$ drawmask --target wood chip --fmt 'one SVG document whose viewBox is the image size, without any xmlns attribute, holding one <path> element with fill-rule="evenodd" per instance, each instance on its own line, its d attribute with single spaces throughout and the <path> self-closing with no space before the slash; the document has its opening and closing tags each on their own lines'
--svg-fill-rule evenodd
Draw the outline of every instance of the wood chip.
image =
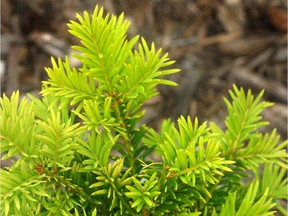
<svg viewBox="0 0 288 216">
<path fill-rule="evenodd" d="M 220 4 L 217 8 L 219 18 L 226 31 L 226 32 L 230 33 L 231 32 L 243 32 L 244 30 L 245 24 L 246 22 L 245 17 L 244 10 L 241 4 L 237 5 L 232 5 L 232 6 Z"/>
<path fill-rule="evenodd" d="M 258 90 L 266 89 L 265 90 L 266 94 L 269 94 L 277 98 L 282 101 L 282 102 L 287 103 L 287 88 L 281 83 L 277 81 L 259 76 L 254 73 L 249 69 L 244 67 L 240 67 L 233 69 L 231 75 L 232 79 L 244 87 L 253 89 Z"/>
<path fill-rule="evenodd" d="M 239 56 L 252 55 L 259 53 L 266 49 L 266 48 L 270 46 L 274 39 L 270 37 L 256 36 L 252 36 L 250 37 L 242 37 L 241 39 L 237 39 L 228 41 L 222 41 L 224 42 L 219 44 L 219 50 L 223 55 L 227 55 L 235 57 Z"/>
</svg>

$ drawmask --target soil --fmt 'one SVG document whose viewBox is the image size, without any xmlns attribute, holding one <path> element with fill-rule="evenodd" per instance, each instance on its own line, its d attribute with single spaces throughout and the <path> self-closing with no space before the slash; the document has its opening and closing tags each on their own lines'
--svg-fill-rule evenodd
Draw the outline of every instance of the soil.
<svg viewBox="0 0 288 216">
<path fill-rule="evenodd" d="M 181 0 L 168 0 L 116 1 L 108 0 L 96 1 L 64 0 L 55 2 L 51 0 L 2 0 L 1 9 L 1 92 L 9 95 L 18 88 L 23 93 L 36 93 L 40 91 L 41 81 L 47 78 L 44 68 L 50 66 L 50 56 L 62 58 L 71 53 L 70 45 L 78 42 L 67 32 L 67 24 L 71 19 L 75 19 L 75 13 L 85 10 L 91 13 L 96 3 L 102 5 L 108 13 L 119 14 L 124 11 L 125 15 L 131 22 L 130 35 L 140 34 L 146 38 L 148 42 L 154 41 L 158 48 L 162 47 L 165 52 L 169 52 L 170 58 L 176 60 L 176 67 L 180 68 L 182 72 L 168 78 L 178 82 L 179 87 L 159 87 L 160 94 L 145 104 L 146 114 L 144 122 L 157 128 L 163 119 L 169 117 L 175 120 L 181 115 L 197 116 L 202 121 L 214 121 L 223 128 L 225 124 L 226 108 L 223 101 L 223 97 L 228 97 L 228 89 L 232 88 L 233 83 L 246 89 L 251 89 L 256 95 L 261 89 L 265 89 L 265 99 L 276 104 L 262 114 L 272 123 L 265 129 L 277 128 L 283 140 L 287 138 L 287 1 L 283 0 Z"/>
</svg>

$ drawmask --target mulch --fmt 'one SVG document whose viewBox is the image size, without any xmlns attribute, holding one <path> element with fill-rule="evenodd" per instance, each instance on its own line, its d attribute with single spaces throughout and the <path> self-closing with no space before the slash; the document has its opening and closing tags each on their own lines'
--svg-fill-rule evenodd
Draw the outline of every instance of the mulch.
<svg viewBox="0 0 288 216">
<path fill-rule="evenodd" d="M 182 72 L 168 78 L 178 82 L 179 86 L 175 88 L 163 86 L 159 87 L 160 95 L 152 99 L 145 104 L 146 114 L 144 122 L 156 128 L 164 118 L 171 117 L 174 121 L 181 115 L 197 116 L 202 121 L 211 120 L 223 127 L 226 113 L 223 97 L 228 97 L 228 89 L 232 88 L 233 83 L 246 89 L 251 89 L 256 95 L 261 89 L 265 89 L 265 99 L 276 104 L 262 114 L 271 123 L 267 130 L 276 127 L 284 140 L 287 136 L 287 2 L 283 0 L 181 0 L 170 0 L 114 1 L 110 0 L 94 1 L 63 0 L 57 2 L 50 0 L 1 0 L 1 7 L 1 91 L 9 95 L 18 88 L 23 93 L 37 93 L 41 87 L 41 81 L 47 78 L 44 67 L 50 66 L 50 56 L 63 58 L 71 53 L 70 45 L 78 42 L 67 31 L 66 23 L 75 18 L 75 13 L 85 10 L 92 12 L 96 2 L 104 7 L 109 13 L 118 14 L 124 11 L 125 15 L 131 22 L 130 35 L 140 34 L 146 38 L 148 42 L 154 41 L 157 47 L 162 47 L 165 52 L 169 52 L 170 58 L 176 60 L 176 67 L 180 68 Z M 72 63 L 75 67 L 79 66 L 77 61 Z"/>
</svg>

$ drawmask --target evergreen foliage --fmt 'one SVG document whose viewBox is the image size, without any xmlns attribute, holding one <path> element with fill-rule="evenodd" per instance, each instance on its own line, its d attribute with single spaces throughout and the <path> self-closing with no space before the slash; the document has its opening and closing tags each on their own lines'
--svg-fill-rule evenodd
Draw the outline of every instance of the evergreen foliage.
<svg viewBox="0 0 288 216">
<path fill-rule="evenodd" d="M 281 142 L 275 130 L 263 135 L 258 128 L 269 124 L 262 120 L 261 112 L 272 104 L 261 100 L 263 91 L 255 98 L 250 90 L 246 92 L 241 88 L 234 86 L 230 93 L 230 99 L 225 99 L 228 115 L 225 121 L 226 128 L 222 129 L 212 122 L 201 123 L 196 119 L 180 116 L 175 124 L 170 119 L 164 120 L 159 132 L 139 123 L 145 112 L 141 108 L 144 102 L 157 94 L 156 86 L 160 84 L 175 86 L 173 82 L 162 77 L 166 75 L 177 73 L 178 69 L 171 69 L 172 61 L 152 44 L 148 45 L 144 39 L 137 36 L 128 40 L 126 36 L 129 24 L 122 14 L 118 17 L 104 14 L 103 8 L 96 7 L 91 17 L 86 11 L 82 16 L 77 14 L 78 21 L 72 21 L 68 24 L 70 33 L 80 39 L 81 44 L 73 47 L 79 54 L 74 54 L 82 63 L 81 68 L 71 68 L 67 57 L 65 61 L 52 59 L 52 68 L 46 68 L 49 79 L 43 83 L 40 99 L 33 96 L 19 98 L 19 91 L 14 92 L 10 98 L 4 94 L 0 99 L 1 153 L 5 153 L 1 159 L 8 159 L 17 155 L 22 156 L 9 167 L 1 168 L 1 215 L 93 215 L 160 215 L 219 216 L 234 215 L 238 216 L 273 215 L 278 211 L 286 214 L 285 207 L 281 206 L 279 200 L 287 198 L 287 155 L 286 151 L 287 141 Z M 161 162 L 154 161 L 146 157 L 153 153 L 161 155 Z"/>
</svg>

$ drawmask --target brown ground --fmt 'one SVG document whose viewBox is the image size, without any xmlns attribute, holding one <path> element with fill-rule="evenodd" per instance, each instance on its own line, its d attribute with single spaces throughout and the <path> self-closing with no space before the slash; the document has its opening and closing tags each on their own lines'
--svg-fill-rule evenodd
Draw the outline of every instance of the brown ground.
<svg viewBox="0 0 288 216">
<path fill-rule="evenodd" d="M 14 89 L 19 89 L 23 92 L 38 92 L 40 88 L 40 81 L 47 78 L 43 68 L 50 65 L 50 55 L 62 57 L 70 53 L 69 46 L 76 41 L 67 31 L 66 23 L 75 17 L 75 13 L 85 10 L 92 11 L 96 3 L 103 5 L 109 13 L 119 14 L 122 10 L 131 22 L 130 35 L 141 34 L 149 41 L 155 41 L 157 47 L 161 47 L 175 60 L 182 73 L 169 77 L 179 83 L 179 87 L 175 88 L 167 87 L 160 87 L 161 94 L 146 104 L 147 114 L 144 121 L 151 125 L 157 127 L 163 118 L 170 117 L 175 120 L 180 114 L 185 115 L 198 116 L 201 121 L 212 120 L 223 126 L 226 113 L 223 98 L 234 83 L 245 88 L 251 88 L 255 94 L 262 89 L 266 89 L 265 99 L 274 102 L 275 106 L 264 113 L 265 118 L 271 121 L 271 127 L 278 129 L 283 138 L 287 138 L 287 2 L 283 0 L 150 0 L 134 1 L 136 0 L 105 1 L 81 0 L 2 0 L 1 13 L 1 65 L 5 63 L 5 72 L 1 74 L 1 91 L 10 94 Z"/>
</svg>

